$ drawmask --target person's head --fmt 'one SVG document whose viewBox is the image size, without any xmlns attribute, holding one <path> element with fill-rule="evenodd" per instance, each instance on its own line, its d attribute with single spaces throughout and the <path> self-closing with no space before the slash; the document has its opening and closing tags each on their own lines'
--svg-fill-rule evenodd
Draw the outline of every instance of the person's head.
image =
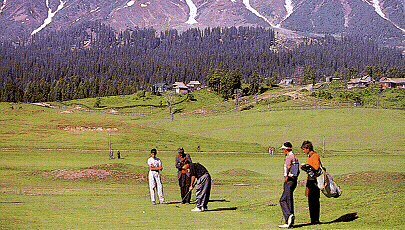
<svg viewBox="0 0 405 230">
<path fill-rule="evenodd" d="M 286 142 L 281 146 L 281 150 L 282 149 L 284 150 L 284 154 L 287 154 L 292 151 L 292 144 L 290 142 Z"/>
<path fill-rule="evenodd" d="M 310 152 L 314 151 L 313 145 L 312 142 L 311 142 L 307 140 L 308 141 L 304 141 L 302 144 L 301 149 L 303 149 L 303 150 L 307 155 Z"/>
<path fill-rule="evenodd" d="M 156 149 L 152 149 L 151 152 L 152 157 L 155 157 L 157 153 L 157 150 Z"/>
<path fill-rule="evenodd" d="M 183 148 L 179 148 L 178 151 L 179 156 L 182 156 L 184 153 L 184 149 Z"/>
</svg>

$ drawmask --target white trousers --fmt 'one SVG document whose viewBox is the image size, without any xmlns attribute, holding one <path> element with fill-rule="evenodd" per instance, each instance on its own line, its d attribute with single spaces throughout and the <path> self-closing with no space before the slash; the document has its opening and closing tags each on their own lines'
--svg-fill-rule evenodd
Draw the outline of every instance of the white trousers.
<svg viewBox="0 0 405 230">
<path fill-rule="evenodd" d="M 160 202 L 163 202 L 164 200 L 164 195 L 162 181 L 160 175 L 160 173 L 155 171 L 149 171 L 149 181 L 151 200 L 152 202 L 156 202 L 156 189 L 158 194 Z"/>
</svg>

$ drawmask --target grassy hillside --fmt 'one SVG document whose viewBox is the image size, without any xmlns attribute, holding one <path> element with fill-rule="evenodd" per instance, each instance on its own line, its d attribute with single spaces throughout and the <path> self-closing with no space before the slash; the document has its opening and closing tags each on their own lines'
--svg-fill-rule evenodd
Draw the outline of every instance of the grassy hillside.
<svg viewBox="0 0 405 230">
<path fill-rule="evenodd" d="M 309 109 L 312 98 L 303 98 L 272 103 L 271 108 L 278 106 L 278 111 L 269 110 L 266 103 L 256 105 L 254 97 L 246 99 L 238 109 L 253 104 L 252 108 L 237 112 L 234 100 L 224 102 L 207 91 L 194 93 L 194 98 L 178 97 L 173 120 L 167 107 L 158 105 L 164 98 L 150 95 L 137 99 L 136 95 L 105 98 L 101 98 L 103 110 L 94 107 L 95 99 L 89 99 L 51 104 L 57 107 L 45 107 L 28 104 L 0 104 L 1 139 L 0 146 L 0 229 L 143 229 L 148 228 L 169 229 L 197 228 L 214 229 L 278 229 L 278 225 L 283 223 L 281 211 L 278 202 L 282 192 L 282 166 L 285 160 L 278 148 L 284 141 L 291 141 L 300 161 L 305 163 L 306 157 L 299 148 L 303 140 L 312 140 L 317 151 L 324 154 L 323 163 L 344 191 L 342 197 L 335 199 L 321 195 L 321 225 L 312 226 L 306 224 L 309 220 L 305 190 L 305 175 L 301 174 L 295 194 L 296 224 L 303 229 L 402 229 L 405 225 L 403 218 L 405 195 L 405 170 L 402 166 L 405 157 L 403 134 L 405 127 L 403 110 L 395 110 L 364 108 Z M 205 165 L 212 175 L 214 183 L 209 207 L 211 211 L 202 213 L 192 213 L 193 204 L 179 206 L 180 196 L 174 165 L 177 147 L 184 147 L 194 160 Z M 157 148 L 164 165 L 163 175 L 165 195 L 168 205 L 151 206 L 148 187 L 146 162 L 151 148 Z M 286 93 L 282 88 L 260 95 L 261 99 L 272 100 Z M 120 150 L 123 159 L 109 159 L 109 144 L 111 139 L 115 151 Z M 276 155 L 272 156 L 267 153 L 269 145 L 276 148 Z M 201 147 L 202 152 L 196 152 L 197 146 Z"/>
</svg>

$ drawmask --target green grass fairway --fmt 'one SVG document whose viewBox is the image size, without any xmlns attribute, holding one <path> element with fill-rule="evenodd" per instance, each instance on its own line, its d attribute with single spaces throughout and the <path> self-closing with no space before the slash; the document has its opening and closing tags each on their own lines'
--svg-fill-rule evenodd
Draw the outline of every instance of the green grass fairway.
<svg viewBox="0 0 405 230">
<path fill-rule="evenodd" d="M 221 111 L 198 114 L 188 107 L 184 107 L 184 113 L 176 113 L 173 122 L 164 109 L 155 115 L 151 112 L 135 113 L 124 103 L 119 115 L 103 112 L 93 112 L 77 110 L 72 107 L 48 108 L 25 104 L 0 103 L 0 123 L 2 127 L 0 138 L 0 229 L 277 229 L 283 221 L 279 200 L 282 192 L 282 178 L 284 157 L 278 148 L 284 141 L 291 141 L 301 163 L 306 162 L 306 157 L 299 148 L 303 140 L 312 140 L 317 151 L 323 155 L 322 162 L 343 190 L 343 195 L 337 199 L 321 196 L 321 225 L 306 225 L 309 220 L 307 200 L 305 196 L 305 176 L 302 171 L 295 193 L 296 226 L 300 229 L 404 229 L 405 195 L 405 152 L 404 148 L 405 112 L 401 110 L 363 109 L 346 109 L 259 111 L 254 109 L 237 113 L 224 108 L 230 105 L 217 104 Z M 213 181 L 209 211 L 201 213 L 190 212 L 194 205 L 179 205 L 180 196 L 175 165 L 177 147 L 184 147 L 186 152 L 191 154 L 193 161 L 202 163 L 210 171 Z M 147 177 L 147 160 L 151 148 L 156 148 L 165 168 L 162 172 L 165 196 L 168 205 L 151 205 Z M 115 151 L 120 150 L 123 159 L 109 159 L 109 144 L 111 139 Z M 270 156 L 267 151 L 270 146 L 276 147 L 276 155 Z M 196 152 L 198 145 L 203 152 Z"/>
</svg>

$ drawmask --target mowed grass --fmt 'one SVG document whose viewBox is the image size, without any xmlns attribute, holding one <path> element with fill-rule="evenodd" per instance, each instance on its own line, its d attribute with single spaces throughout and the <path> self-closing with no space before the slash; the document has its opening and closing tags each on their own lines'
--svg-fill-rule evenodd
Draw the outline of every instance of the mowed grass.
<svg viewBox="0 0 405 230">
<path fill-rule="evenodd" d="M 1 123 L 0 200 L 0 229 L 144 229 L 148 228 L 167 229 L 277 229 L 283 222 L 279 201 L 282 191 L 282 170 L 284 158 L 278 148 L 284 141 L 292 141 L 300 162 L 306 162 L 306 157 L 299 148 L 302 141 L 308 139 L 313 141 L 318 152 L 322 153 L 323 137 L 326 136 L 325 155 L 322 162 L 343 189 L 342 197 L 335 199 L 321 195 L 321 220 L 324 224 L 313 226 L 305 224 L 309 221 L 305 191 L 305 174 L 300 175 L 300 183 L 295 192 L 296 224 L 303 229 L 403 229 L 405 225 L 402 215 L 404 211 L 405 170 L 403 166 L 405 160 L 403 147 L 404 111 L 390 110 L 354 109 L 264 112 L 248 111 L 237 113 L 210 113 L 203 115 L 176 115 L 174 121 L 164 116 L 115 115 L 106 113 L 76 111 L 65 113 L 70 108 L 52 109 L 23 104 L 12 106 L 2 103 L 0 117 Z M 191 213 L 192 205 L 179 205 L 180 196 L 176 178 L 177 172 L 174 166 L 177 147 L 183 146 L 192 157 L 194 162 L 201 162 L 210 172 L 214 181 L 209 212 Z M 158 147 L 158 155 L 164 163 L 163 175 L 165 195 L 168 205 L 151 206 L 147 181 L 124 176 L 104 178 L 58 179 L 48 175 L 64 170 L 70 170 L 79 173 L 93 166 L 99 166 L 103 169 L 146 176 L 148 171 L 146 163 L 150 149 Z M 113 150 L 121 150 L 123 159 L 108 159 L 109 140 L 113 140 Z M 277 154 L 272 156 L 267 153 L 268 146 L 276 146 Z M 202 153 L 196 152 L 197 145 L 201 147 Z"/>
<path fill-rule="evenodd" d="M 267 111 L 261 112 L 251 111 L 221 115 L 176 117 L 174 122 L 147 121 L 148 125 L 159 129 L 175 131 L 177 133 L 184 133 L 188 135 L 214 138 L 220 140 L 240 141 L 251 144 L 256 144 L 262 147 L 261 151 L 266 151 L 269 146 L 278 147 L 284 142 L 288 140 L 298 149 L 304 140 L 311 140 L 318 151 L 323 150 L 337 154 L 346 152 L 365 153 L 395 153 L 399 152 L 404 153 L 403 147 L 405 143 L 404 137 L 405 127 L 405 112 L 401 110 L 395 110 L 347 108 L 343 109 L 288 110 L 280 111 Z M 244 149 L 240 151 L 250 151 Z"/>
</svg>

